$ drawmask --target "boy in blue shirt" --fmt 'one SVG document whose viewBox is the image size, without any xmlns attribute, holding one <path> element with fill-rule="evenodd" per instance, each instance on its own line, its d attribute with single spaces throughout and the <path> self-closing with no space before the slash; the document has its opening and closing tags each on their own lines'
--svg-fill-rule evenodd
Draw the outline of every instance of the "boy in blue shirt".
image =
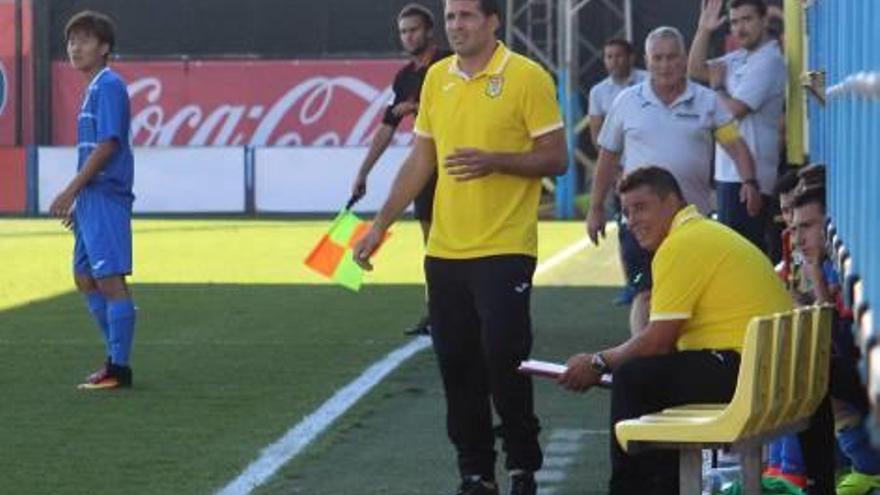
<svg viewBox="0 0 880 495">
<path fill-rule="evenodd" d="M 89 84 L 84 94 L 77 124 L 78 172 L 68 185 L 51 203 L 50 213 L 63 219 L 64 224 L 73 230 L 75 237 L 73 268 L 76 288 L 86 296 L 89 310 L 100 327 L 105 342 L 107 358 L 104 367 L 91 375 L 78 388 L 88 390 L 113 389 L 132 385 L 132 374 L 129 362 L 135 324 L 135 309 L 125 278 L 132 273 L 132 249 L 131 216 L 133 200 L 133 157 L 130 145 L 130 108 L 126 83 L 106 65 L 115 43 L 115 28 L 108 16 L 92 11 L 84 11 L 72 16 L 65 28 L 68 55 L 72 66 L 85 77 Z"/>
</svg>

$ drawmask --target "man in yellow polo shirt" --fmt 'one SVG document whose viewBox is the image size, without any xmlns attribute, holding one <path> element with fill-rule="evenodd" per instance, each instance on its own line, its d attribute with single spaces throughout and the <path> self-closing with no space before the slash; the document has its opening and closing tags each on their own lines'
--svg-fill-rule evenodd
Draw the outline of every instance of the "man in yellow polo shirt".
<svg viewBox="0 0 880 495">
<path fill-rule="evenodd" d="M 551 77 L 534 62 L 512 52 L 496 39 L 500 18 L 498 0 L 445 0 L 446 33 L 455 55 L 434 64 L 427 73 L 420 100 L 413 150 L 401 168 L 387 200 L 366 237 L 355 248 L 355 260 L 369 269 L 369 258 L 386 231 L 435 170 L 439 172 L 425 264 L 433 342 L 446 392 L 448 434 L 457 451 L 461 482 L 458 495 L 497 495 L 492 404 L 501 420 L 500 434 L 505 452 L 510 494 L 535 494 L 534 472 L 542 466 L 542 455 L 538 441 L 539 422 L 533 411 L 532 380 L 515 372 L 519 362 L 529 356 L 532 342 L 529 303 L 537 250 L 537 216 L 541 177 L 565 173 L 566 153 L 561 117 Z"/>
<path fill-rule="evenodd" d="M 622 180 L 619 187 L 623 210 L 639 245 L 654 253 L 652 264 L 654 278 L 649 323 L 645 331 L 616 347 L 592 354 L 582 353 L 569 358 L 568 369 L 558 381 L 572 391 L 585 391 L 599 382 L 600 376 L 613 370 L 611 424 L 685 403 L 713 403 L 730 401 L 736 386 L 742 344 L 748 323 L 753 317 L 790 310 L 793 303 L 766 256 L 746 239 L 722 224 L 702 216 L 694 205 L 687 205 L 675 177 L 665 168 L 647 167 L 633 171 Z M 664 449 L 629 456 L 619 447 L 611 426 L 612 473 L 609 485 L 609 494 L 678 494 L 678 452 Z"/>
</svg>

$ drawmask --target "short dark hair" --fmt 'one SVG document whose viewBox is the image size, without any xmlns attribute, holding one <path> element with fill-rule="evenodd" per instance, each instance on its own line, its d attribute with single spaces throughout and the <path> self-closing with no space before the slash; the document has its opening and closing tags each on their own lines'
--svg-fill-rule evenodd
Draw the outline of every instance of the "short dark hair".
<svg viewBox="0 0 880 495">
<path fill-rule="evenodd" d="M 633 45 L 628 40 L 621 38 L 613 38 L 606 41 L 603 48 L 607 48 L 613 46 L 617 46 L 623 48 L 628 55 L 633 55 L 634 51 Z"/>
<path fill-rule="evenodd" d="M 795 196 L 793 203 L 793 208 L 800 208 L 812 204 L 818 204 L 823 212 L 823 214 L 826 210 L 826 190 L 824 186 L 817 187 L 809 187 L 799 191 Z"/>
<path fill-rule="evenodd" d="M 767 3 L 763 0 L 731 0 L 730 5 L 730 9 L 733 9 L 745 6 L 753 6 L 758 12 L 761 17 L 766 16 L 767 12 Z"/>
<path fill-rule="evenodd" d="M 397 17 L 398 21 L 407 17 L 420 17 L 425 28 L 429 30 L 433 29 L 435 23 L 433 13 L 425 6 L 415 3 L 410 3 L 403 7 Z"/>
<path fill-rule="evenodd" d="M 85 32 L 94 36 L 98 39 L 100 43 L 106 43 L 109 47 L 111 53 L 115 45 L 115 26 L 110 17 L 97 11 L 86 10 L 73 15 L 68 21 L 65 26 L 64 32 L 65 40 L 69 40 L 71 33 L 75 31 L 80 31 Z"/>
<path fill-rule="evenodd" d="M 488 16 L 495 15 L 501 18 L 501 11 L 498 0 L 472 0 L 479 4 L 479 8 L 484 15 L 488 17 Z"/>
<path fill-rule="evenodd" d="M 797 188 L 799 181 L 798 171 L 793 169 L 788 171 L 779 178 L 774 187 L 774 195 L 778 196 L 784 194 L 790 193 Z"/>
<path fill-rule="evenodd" d="M 637 169 L 623 177 L 619 185 L 618 190 L 621 195 L 643 186 L 647 186 L 663 200 L 671 194 L 676 195 L 678 199 L 684 201 L 684 196 L 678 183 L 672 173 L 665 169 L 655 166 L 646 166 Z"/>
<path fill-rule="evenodd" d="M 826 170 L 824 164 L 812 164 L 798 170 L 798 176 L 800 180 L 798 189 L 806 189 L 818 187 L 825 187 L 826 181 Z"/>
<path fill-rule="evenodd" d="M 488 16 L 495 15 L 501 18 L 501 12 L 499 4 L 497 0 L 479 0 L 480 8 L 484 15 Z"/>
</svg>

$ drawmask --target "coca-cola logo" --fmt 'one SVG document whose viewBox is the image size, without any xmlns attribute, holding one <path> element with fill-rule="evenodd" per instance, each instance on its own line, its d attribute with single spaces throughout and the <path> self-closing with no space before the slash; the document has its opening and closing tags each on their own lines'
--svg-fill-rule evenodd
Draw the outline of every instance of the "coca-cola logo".
<svg viewBox="0 0 880 495">
<path fill-rule="evenodd" d="M 127 81 L 131 104 L 131 131 L 133 145 L 141 146 L 358 146 L 367 144 L 377 127 L 392 95 L 390 86 L 396 72 L 404 62 L 399 60 L 279 61 L 244 61 L 203 61 L 117 62 L 111 67 Z M 77 111 L 85 89 L 82 77 L 65 64 L 58 62 L 53 67 L 53 143 L 57 145 L 75 145 Z M 395 134 L 395 144 L 410 144 L 412 119 L 406 119 Z"/>
<path fill-rule="evenodd" d="M 377 88 L 354 77 L 315 77 L 304 80 L 291 87 L 277 99 L 267 104 L 226 103 L 210 107 L 191 102 L 173 111 L 167 111 L 163 103 L 163 83 L 158 77 L 146 77 L 129 83 L 129 93 L 136 113 L 132 116 L 131 129 L 133 141 L 137 144 L 147 146 L 189 145 L 194 146 L 239 146 L 243 145 L 266 146 L 354 146 L 364 144 L 379 117 L 384 111 L 392 90 Z M 343 96 L 350 101 L 352 96 L 361 107 L 360 111 L 345 129 L 336 128 L 320 132 L 310 140 L 306 138 L 306 130 L 324 128 L 339 110 Z M 407 137 L 398 135 L 398 141 Z M 349 113 L 354 108 L 348 106 Z"/>
</svg>

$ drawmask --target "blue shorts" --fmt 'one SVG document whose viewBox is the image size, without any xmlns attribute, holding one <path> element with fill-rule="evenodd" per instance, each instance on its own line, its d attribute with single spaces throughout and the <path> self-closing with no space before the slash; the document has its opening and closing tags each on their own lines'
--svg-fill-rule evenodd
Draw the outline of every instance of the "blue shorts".
<svg viewBox="0 0 880 495">
<path fill-rule="evenodd" d="M 85 189 L 78 195 L 74 213 L 74 224 L 73 228 L 75 239 L 73 262 L 74 273 L 88 275 L 96 279 L 100 279 L 115 276 L 125 276 L 132 273 L 132 252 L 131 205 L 113 198 L 105 194 Z"/>
</svg>

